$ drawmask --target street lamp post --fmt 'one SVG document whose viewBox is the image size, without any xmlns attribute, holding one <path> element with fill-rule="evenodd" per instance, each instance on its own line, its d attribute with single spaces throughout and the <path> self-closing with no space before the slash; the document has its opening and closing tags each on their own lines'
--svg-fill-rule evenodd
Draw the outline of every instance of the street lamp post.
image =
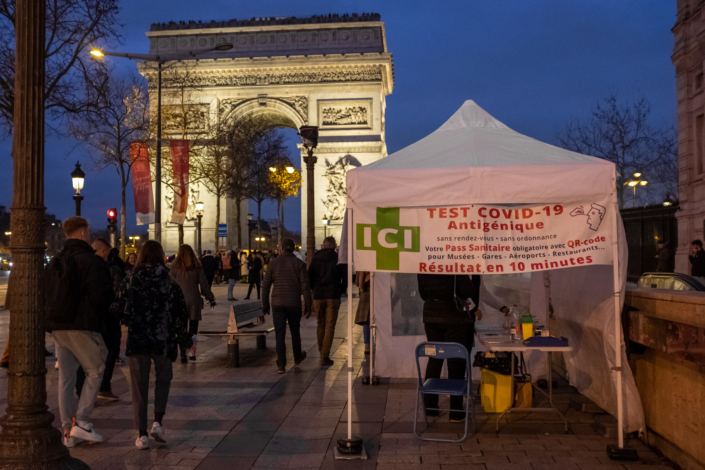
<svg viewBox="0 0 705 470">
<path fill-rule="evenodd" d="M 317 146 L 318 140 L 318 126 L 302 126 L 299 130 L 303 146 L 307 149 L 307 156 L 303 158 L 306 164 L 307 178 L 307 244 L 306 261 L 308 267 L 311 264 L 315 250 L 315 222 L 314 218 L 315 214 L 314 197 L 314 167 L 317 159 L 312 153 Z"/>
<path fill-rule="evenodd" d="M 198 256 L 201 257 L 202 255 L 202 229 L 201 231 L 202 223 L 202 218 L 203 214 L 204 206 L 203 202 L 196 202 L 197 218 L 197 236 L 198 240 L 197 244 L 198 252 Z"/>
<path fill-rule="evenodd" d="M 324 229 L 324 239 L 327 238 L 327 227 L 329 223 L 329 220 L 328 220 L 326 215 L 324 214 L 322 221 L 322 222 Z"/>
<path fill-rule="evenodd" d="M 251 253 L 252 249 L 252 245 L 251 240 L 252 242 L 252 238 L 253 222 L 252 224 L 253 218 L 253 214 L 249 213 L 247 214 L 248 224 L 248 249 Z"/>
<path fill-rule="evenodd" d="M 162 142 L 161 135 L 162 128 L 161 123 L 161 118 L 162 114 L 161 110 L 162 104 L 161 94 L 162 88 L 162 65 L 167 62 L 173 60 L 179 60 L 174 58 L 164 58 L 159 55 L 136 54 L 108 52 L 97 49 L 94 49 L 89 52 L 93 57 L 98 58 L 105 56 L 110 56 L 145 62 L 157 62 L 157 142 L 156 140 L 157 152 L 155 166 L 155 177 L 156 181 L 155 188 L 155 218 L 154 239 L 160 243 L 162 242 L 161 235 L 161 175 L 162 168 L 161 159 L 161 146 Z"/>
<path fill-rule="evenodd" d="M 645 186 L 649 183 L 645 179 L 641 179 L 642 174 L 640 172 L 636 172 L 630 180 L 623 184 L 633 188 L 633 207 L 636 207 L 636 186 Z"/>
<path fill-rule="evenodd" d="M 76 193 L 73 197 L 75 201 L 76 209 L 76 216 L 81 216 L 81 202 L 84 198 L 80 193 L 84 186 L 85 174 L 82 170 L 78 161 L 74 170 L 71 174 L 72 182 L 73 187 Z"/>
<path fill-rule="evenodd" d="M 4 469 L 25 470 L 38 469 L 89 468 L 84 463 L 71 457 L 67 449 L 61 442 L 61 433 L 51 425 L 55 416 L 49 412 L 47 404 L 45 350 L 45 333 L 42 325 L 44 293 L 42 279 L 45 253 L 46 211 L 44 204 L 44 171 L 45 42 L 46 4 L 44 0 L 24 0 L 14 3 L 15 47 L 13 136 L 13 185 L 11 229 L 12 237 L 10 246 L 13 259 L 12 298 L 9 307 L 10 312 L 9 343 L 11 360 L 7 374 L 7 405 L 5 414 L 0 420 L 0 466 Z"/>
</svg>

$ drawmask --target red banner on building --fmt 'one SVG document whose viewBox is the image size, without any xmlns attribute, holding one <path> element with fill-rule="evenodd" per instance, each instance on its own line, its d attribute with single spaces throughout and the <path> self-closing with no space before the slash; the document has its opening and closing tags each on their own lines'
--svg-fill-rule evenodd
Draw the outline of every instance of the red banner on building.
<svg viewBox="0 0 705 470">
<path fill-rule="evenodd" d="M 131 171 L 132 171 L 133 189 L 134 196 L 136 217 L 138 225 L 149 224 L 155 223 L 155 216 L 153 192 L 147 143 L 135 142 L 130 144 L 130 156 L 132 164 Z"/>
<path fill-rule="evenodd" d="M 188 206 L 189 192 L 189 140 L 170 140 L 173 175 L 174 201 L 171 219 L 171 223 L 183 224 L 184 222 Z"/>
</svg>

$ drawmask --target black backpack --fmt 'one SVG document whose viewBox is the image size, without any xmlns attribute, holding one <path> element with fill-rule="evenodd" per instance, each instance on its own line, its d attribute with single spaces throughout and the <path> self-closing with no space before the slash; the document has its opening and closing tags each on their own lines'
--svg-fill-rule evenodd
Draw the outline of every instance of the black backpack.
<svg viewBox="0 0 705 470">
<path fill-rule="evenodd" d="M 45 295 L 44 310 L 44 319 L 52 322 L 63 323 L 71 323 L 76 319 L 81 298 L 81 278 L 75 261 L 72 256 L 62 251 L 51 260 L 45 269 L 44 278 Z"/>
</svg>

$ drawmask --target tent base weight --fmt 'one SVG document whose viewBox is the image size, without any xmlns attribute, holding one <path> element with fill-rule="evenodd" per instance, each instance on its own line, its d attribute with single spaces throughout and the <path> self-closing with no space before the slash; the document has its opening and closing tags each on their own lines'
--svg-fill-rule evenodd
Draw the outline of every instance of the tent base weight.
<svg viewBox="0 0 705 470">
<path fill-rule="evenodd" d="M 379 385 L 380 383 L 380 378 L 376 376 L 372 376 L 371 381 L 369 376 L 363 376 L 361 381 L 363 385 L 371 385 L 369 384 L 375 385 Z"/>
<path fill-rule="evenodd" d="M 620 448 L 616 445 L 607 445 L 607 453 L 608 457 L 612 460 L 625 461 L 638 461 L 639 459 L 638 455 L 636 450 L 631 448 Z"/>
<path fill-rule="evenodd" d="M 349 454 L 341 452 L 337 446 L 334 450 L 334 458 L 337 460 L 366 460 L 369 458 L 363 446 L 361 452 L 356 454 Z"/>
</svg>

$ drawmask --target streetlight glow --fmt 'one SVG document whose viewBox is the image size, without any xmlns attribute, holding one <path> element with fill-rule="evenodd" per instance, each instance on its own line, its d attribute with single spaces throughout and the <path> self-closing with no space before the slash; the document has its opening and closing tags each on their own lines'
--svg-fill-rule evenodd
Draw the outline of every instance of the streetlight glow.
<svg viewBox="0 0 705 470">
<path fill-rule="evenodd" d="M 276 171 L 278 170 L 274 167 L 269 167 L 269 170 L 274 173 L 278 172 Z"/>
<path fill-rule="evenodd" d="M 634 173 L 634 177 L 639 178 L 641 175 L 641 173 L 637 172 L 638 173 Z"/>
<path fill-rule="evenodd" d="M 286 171 L 291 174 L 294 173 L 295 169 L 293 166 L 288 165 L 287 167 L 286 165 Z"/>
<path fill-rule="evenodd" d="M 629 181 L 628 184 L 630 187 L 633 187 L 637 185 L 639 183 L 636 181 Z"/>
<path fill-rule="evenodd" d="M 79 195 L 84 186 L 85 174 L 82 170 L 78 161 L 74 170 L 71 174 L 73 188 L 76 190 L 76 194 Z"/>
<path fill-rule="evenodd" d="M 639 181 L 640 185 L 644 186 L 649 182 L 645 181 L 640 181 L 640 183 Z"/>
<path fill-rule="evenodd" d="M 204 210 L 204 203 L 199 201 L 200 202 L 196 202 L 196 210 L 200 212 Z"/>
<path fill-rule="evenodd" d="M 89 53 L 95 57 L 103 57 L 104 55 L 104 54 L 101 50 L 97 49 L 92 49 Z"/>
</svg>

